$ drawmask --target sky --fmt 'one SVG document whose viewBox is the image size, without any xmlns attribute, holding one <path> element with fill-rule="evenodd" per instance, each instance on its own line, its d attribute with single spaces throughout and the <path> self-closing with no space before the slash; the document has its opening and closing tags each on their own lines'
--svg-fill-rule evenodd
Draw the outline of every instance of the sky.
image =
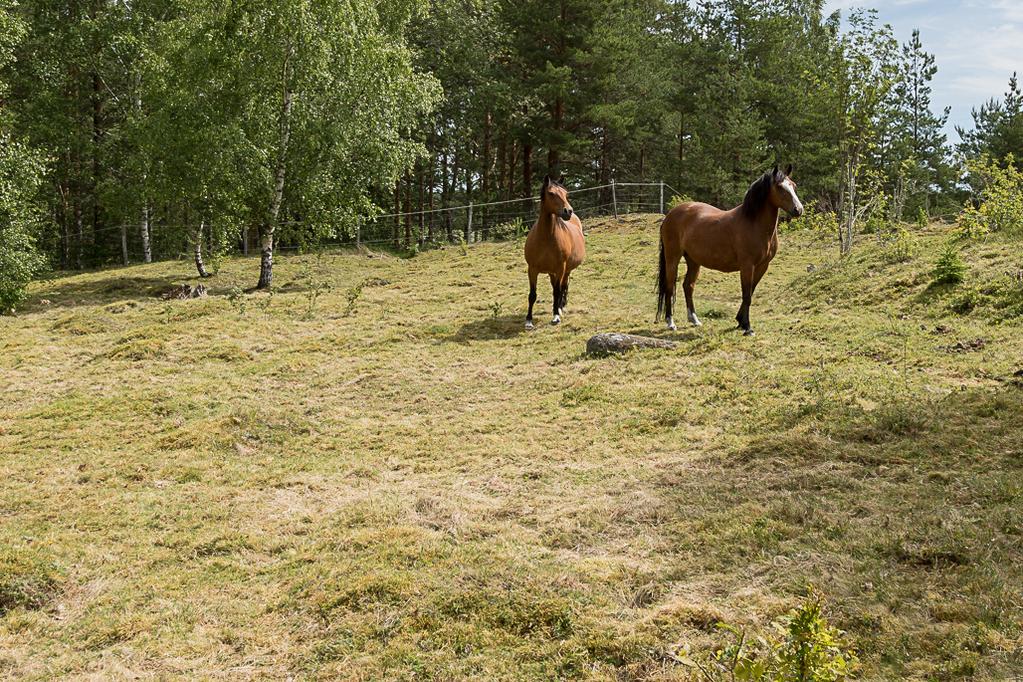
<svg viewBox="0 0 1023 682">
<path fill-rule="evenodd" d="M 914 28 L 919 28 L 925 50 L 935 55 L 938 71 L 932 83 L 933 91 L 932 102 L 935 112 L 940 113 L 946 105 L 952 107 L 948 128 L 950 143 L 960 142 L 953 126 L 972 127 L 971 109 L 994 97 L 1003 98 L 1010 77 L 1015 70 L 1023 77 L 1023 0 L 873 0 L 827 0 L 826 11 L 841 10 L 844 18 L 852 7 L 871 7 L 878 10 L 881 22 L 891 24 L 900 43 L 908 41 Z"/>
</svg>

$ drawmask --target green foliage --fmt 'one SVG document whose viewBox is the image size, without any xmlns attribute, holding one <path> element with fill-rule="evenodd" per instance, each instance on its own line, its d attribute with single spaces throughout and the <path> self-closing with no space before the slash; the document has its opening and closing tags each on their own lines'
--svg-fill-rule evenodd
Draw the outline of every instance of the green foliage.
<svg viewBox="0 0 1023 682">
<path fill-rule="evenodd" d="M 820 201 L 814 200 L 806 204 L 803 216 L 797 220 L 789 222 L 791 229 L 800 229 L 816 234 L 831 237 L 837 234 L 839 230 L 838 216 L 834 211 L 823 208 Z"/>
<path fill-rule="evenodd" d="M 733 636 L 733 642 L 724 646 L 702 660 L 691 658 L 683 659 L 684 664 L 697 668 L 706 682 L 740 681 L 745 682 L 837 682 L 848 679 L 856 672 L 859 663 L 843 632 L 829 625 L 823 614 L 822 598 L 812 590 L 801 606 L 774 623 L 775 636 L 758 637 L 751 641 L 743 630 L 724 624 L 719 624 L 718 629 Z"/>
<path fill-rule="evenodd" d="M 965 207 L 959 218 L 960 235 L 967 238 L 976 238 L 991 232 L 1023 233 L 1023 173 L 1016 167 L 1014 156 L 1010 153 L 1006 157 L 1003 164 L 985 156 L 966 161 L 970 182 L 974 187 L 979 203 L 979 209 L 970 204 Z"/>
<path fill-rule="evenodd" d="M 890 263 L 900 263 L 908 261 L 915 255 L 917 248 L 916 241 L 913 235 L 905 225 L 899 224 L 893 226 L 885 233 L 880 236 L 885 249 L 885 260 Z"/>
<path fill-rule="evenodd" d="M 39 221 L 36 198 L 43 167 L 39 157 L 22 144 L 3 135 L 0 139 L 0 314 L 11 312 L 24 300 L 27 285 L 45 263 L 35 244 Z"/>
<path fill-rule="evenodd" d="M 688 195 L 684 194 L 676 194 L 671 197 L 669 201 L 667 206 L 667 210 L 670 211 L 676 207 L 684 203 L 689 203 L 693 201 L 692 197 Z"/>
<path fill-rule="evenodd" d="M 497 225 L 489 229 L 489 237 L 495 240 L 508 240 L 518 238 L 528 232 L 528 227 L 522 218 L 517 218 Z"/>
<path fill-rule="evenodd" d="M 956 285 L 965 281 L 966 267 L 961 257 L 959 250 L 955 244 L 950 243 L 945 249 L 937 261 L 932 272 L 932 284 L 937 285 Z"/>
<path fill-rule="evenodd" d="M 345 317 L 350 317 L 355 313 L 357 304 L 368 281 L 363 280 L 347 290 L 345 294 L 345 308 L 342 314 Z"/>
<path fill-rule="evenodd" d="M 921 206 L 918 210 L 916 218 L 916 225 L 919 229 L 923 229 L 927 227 L 930 223 L 930 218 L 925 208 Z"/>
</svg>

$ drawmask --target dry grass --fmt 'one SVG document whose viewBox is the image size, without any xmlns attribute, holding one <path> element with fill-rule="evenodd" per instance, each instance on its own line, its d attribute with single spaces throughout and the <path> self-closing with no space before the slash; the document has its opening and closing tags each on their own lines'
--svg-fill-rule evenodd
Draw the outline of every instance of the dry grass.
<svg viewBox="0 0 1023 682">
<path fill-rule="evenodd" d="M 238 293 L 255 278 L 255 261 L 228 260 L 205 300 L 167 303 L 153 295 L 188 276 L 187 263 L 168 263 L 62 278 L 39 284 L 20 317 L 0 319 L 0 462 L 0 676 L 22 679 L 130 677 L 414 679 L 689 679 L 674 654 L 714 646 L 720 619 L 759 631 L 816 583 L 829 599 L 829 618 L 851 633 L 870 679 L 1000 679 L 1023 670 L 1023 391 L 1012 379 L 1023 353 L 1012 273 L 1021 269 L 1018 245 L 989 242 L 968 247 L 969 280 L 957 289 L 928 288 L 930 269 L 947 236 L 937 227 L 920 237 L 918 256 L 893 264 L 882 246 L 865 243 L 843 264 L 807 235 L 789 234 L 754 303 L 752 340 L 732 331 L 738 286 L 734 276 L 705 273 L 696 296 L 707 327 L 679 332 L 680 349 L 596 360 L 582 355 L 586 338 L 599 330 L 662 334 L 652 322 L 656 220 L 650 216 L 591 226 L 588 263 L 577 273 L 565 325 L 524 333 L 525 280 L 518 243 L 437 250 L 407 260 L 385 255 L 324 254 L 280 259 L 275 295 Z M 349 291 L 365 282 L 348 315 Z"/>
</svg>

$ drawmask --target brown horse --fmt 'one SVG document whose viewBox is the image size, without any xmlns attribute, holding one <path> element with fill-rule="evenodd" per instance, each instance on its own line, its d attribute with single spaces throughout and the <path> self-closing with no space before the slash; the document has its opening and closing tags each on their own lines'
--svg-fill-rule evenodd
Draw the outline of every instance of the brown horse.
<svg viewBox="0 0 1023 682">
<path fill-rule="evenodd" d="M 541 190 L 539 218 L 530 231 L 525 244 L 525 257 L 528 267 L 530 289 L 526 328 L 533 329 L 533 307 L 537 298 L 536 287 L 538 274 L 549 274 L 553 292 L 553 313 L 552 324 L 559 324 L 567 303 L 570 273 L 582 263 L 585 257 L 585 245 L 581 222 L 569 203 L 567 189 L 545 176 Z"/>
<path fill-rule="evenodd" d="M 796 193 L 796 184 L 790 179 L 791 165 L 782 174 L 777 167 L 752 184 L 742 204 L 727 212 L 706 204 L 694 202 L 681 204 L 670 211 L 661 226 L 657 319 L 664 312 L 669 331 L 677 329 L 673 317 L 673 306 L 680 261 L 684 257 L 687 267 L 683 287 L 690 322 L 695 326 L 701 325 L 693 304 L 693 293 L 701 266 L 728 273 L 739 271 L 742 289 L 742 303 L 735 320 L 746 335 L 752 335 L 749 314 L 752 296 L 778 249 L 777 231 L 780 209 L 795 217 L 802 216 L 803 206 Z"/>
</svg>

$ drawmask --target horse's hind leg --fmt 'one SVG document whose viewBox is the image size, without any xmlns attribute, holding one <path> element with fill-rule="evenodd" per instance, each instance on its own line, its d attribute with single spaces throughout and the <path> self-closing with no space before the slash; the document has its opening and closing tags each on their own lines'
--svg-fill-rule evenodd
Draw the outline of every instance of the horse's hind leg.
<svg viewBox="0 0 1023 682">
<path fill-rule="evenodd" d="M 561 284 L 561 292 L 560 311 L 563 316 L 567 307 L 570 273 L 566 273 Z"/>
<path fill-rule="evenodd" d="M 695 262 L 686 255 L 687 269 L 683 284 L 683 289 L 686 301 L 689 322 L 694 326 L 702 326 L 702 323 L 696 315 L 693 297 L 695 286 L 699 276 L 701 266 Z"/>
<path fill-rule="evenodd" d="M 529 283 L 530 287 L 528 303 L 528 311 L 525 325 L 527 330 L 533 328 L 533 308 L 537 298 L 537 291 L 536 289 L 538 274 L 536 270 L 529 268 Z"/>
<path fill-rule="evenodd" d="M 679 265 L 681 258 L 677 259 L 672 258 L 667 260 L 665 264 L 666 268 L 665 275 L 667 290 L 665 294 L 664 303 L 665 319 L 668 329 L 673 331 L 677 329 L 676 325 L 673 318 L 673 309 L 677 285 L 678 271 Z"/>
</svg>

